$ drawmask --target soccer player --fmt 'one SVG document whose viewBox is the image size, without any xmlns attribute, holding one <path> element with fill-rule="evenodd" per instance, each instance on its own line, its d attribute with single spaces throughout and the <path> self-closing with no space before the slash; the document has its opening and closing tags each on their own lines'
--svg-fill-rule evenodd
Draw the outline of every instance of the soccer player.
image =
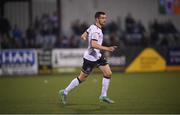
<svg viewBox="0 0 180 115">
<path fill-rule="evenodd" d="M 88 41 L 88 47 L 85 53 L 84 52 L 82 69 L 79 76 L 73 79 L 69 85 L 66 88 L 59 91 L 59 95 L 61 100 L 63 104 L 66 104 L 67 102 L 67 97 L 68 93 L 76 87 L 81 83 L 86 80 L 88 76 L 92 71 L 94 67 L 98 67 L 102 72 L 103 73 L 102 88 L 101 94 L 99 98 L 101 102 L 102 101 L 108 103 L 113 103 L 115 102 L 107 97 L 107 93 L 109 85 L 111 78 L 112 73 L 109 65 L 104 57 L 102 55 L 100 50 L 112 52 L 117 48 L 117 46 L 105 47 L 107 46 L 102 46 L 103 38 L 102 27 L 105 25 L 107 16 L 106 17 L 106 13 L 102 12 L 96 12 L 95 15 L 95 24 L 92 24 L 81 36 L 81 38 L 85 40 L 87 39 Z"/>
</svg>

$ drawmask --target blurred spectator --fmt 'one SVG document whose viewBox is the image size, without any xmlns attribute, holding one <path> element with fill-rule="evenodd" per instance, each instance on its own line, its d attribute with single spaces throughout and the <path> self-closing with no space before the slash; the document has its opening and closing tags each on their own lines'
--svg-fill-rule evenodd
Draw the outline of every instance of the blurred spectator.
<svg viewBox="0 0 180 115">
<path fill-rule="evenodd" d="M 9 31 L 10 33 L 11 27 L 9 21 L 5 18 L 1 16 L 0 17 L 0 34 L 3 36 L 9 36 Z"/>
<path fill-rule="evenodd" d="M 143 45 L 145 40 L 144 41 L 145 37 L 145 34 L 144 36 L 145 32 L 145 28 L 141 21 L 139 21 L 135 24 L 133 34 L 134 34 L 134 38 L 137 44 L 138 43 L 139 43 Z"/>
<path fill-rule="evenodd" d="M 75 20 L 71 25 L 72 30 L 75 35 L 79 35 L 83 33 L 80 32 L 79 24 L 80 26 L 80 21 L 79 20 Z"/>
<path fill-rule="evenodd" d="M 2 39 L 2 34 L 0 32 L 0 50 L 2 48 L 3 38 Z"/>
<path fill-rule="evenodd" d="M 178 33 L 178 32 L 173 23 L 169 20 L 166 22 L 165 21 L 165 26 L 164 24 L 166 31 L 166 33 L 165 34 L 168 42 L 168 46 L 175 46 L 179 44 L 177 44 L 178 40 L 178 36 L 179 38 Z"/>
<path fill-rule="evenodd" d="M 158 39 L 158 35 L 160 27 L 160 23 L 159 25 L 157 18 L 156 20 L 155 18 L 153 22 L 150 22 L 149 26 L 150 32 L 151 44 L 154 44 Z"/>
<path fill-rule="evenodd" d="M 125 17 L 125 31 L 128 33 L 132 33 L 133 31 L 134 26 L 135 22 L 134 18 L 133 18 L 131 13 L 127 13 L 129 14 Z"/>
<path fill-rule="evenodd" d="M 35 26 L 34 30 L 36 31 L 32 32 L 34 31 L 31 31 L 34 37 L 35 34 L 37 34 L 36 39 L 36 44 L 38 48 L 50 49 L 54 47 L 56 40 L 56 39 L 58 35 L 58 19 L 57 14 L 58 13 L 54 12 L 51 17 L 47 14 L 43 14 L 41 18 L 40 17 L 40 21 L 37 16 L 34 22 L 34 26 Z"/>
<path fill-rule="evenodd" d="M 15 41 L 16 48 L 21 48 L 23 44 L 23 39 L 22 34 L 23 34 L 19 27 L 16 25 L 15 25 L 12 31 L 12 36 Z"/>
<path fill-rule="evenodd" d="M 119 28 L 118 27 L 117 23 L 113 21 L 109 23 L 108 26 L 109 33 L 112 34 L 117 33 Z"/>
<path fill-rule="evenodd" d="M 144 26 L 141 21 L 140 19 L 135 25 L 135 32 L 140 34 L 144 34 L 145 30 L 146 31 Z"/>
<path fill-rule="evenodd" d="M 44 42 L 43 39 L 44 39 L 42 35 L 39 33 L 37 33 L 36 38 L 36 45 L 35 43 L 36 48 L 42 48 Z"/>
<path fill-rule="evenodd" d="M 52 28 L 52 24 L 50 20 L 50 18 L 48 14 L 43 14 L 43 15 L 40 20 L 40 31 L 43 36 L 47 35 L 51 32 Z"/>
<path fill-rule="evenodd" d="M 62 41 L 61 37 L 59 38 L 57 38 L 57 39 L 54 46 L 56 48 L 63 48 L 61 47 Z"/>
<path fill-rule="evenodd" d="M 173 23 L 172 23 L 169 19 L 166 23 L 168 33 L 175 34 L 178 32 L 176 28 Z"/>
<path fill-rule="evenodd" d="M 126 29 L 124 35 L 124 39 L 126 44 L 129 45 L 144 45 L 144 43 L 145 39 L 144 41 L 145 35 L 144 37 L 145 32 L 145 28 L 143 24 L 142 24 L 140 20 L 136 22 L 131 16 L 130 13 L 128 17 L 127 15 L 126 22 Z"/>
<path fill-rule="evenodd" d="M 1 49 L 6 48 L 11 48 L 12 46 L 10 37 L 9 32 L 10 34 L 11 27 L 9 21 L 5 18 L 0 15 L 0 39 L 1 47 L 0 48 L 3 48 Z"/>
<path fill-rule="evenodd" d="M 69 43 L 69 47 L 72 48 L 78 48 L 79 46 L 78 47 L 79 41 L 73 34 L 70 38 Z"/>
<path fill-rule="evenodd" d="M 111 34 L 110 38 L 109 36 L 110 42 L 110 46 L 118 46 L 119 45 L 119 41 L 117 40 L 119 40 L 116 35 L 115 33 L 113 34 Z"/>
<path fill-rule="evenodd" d="M 176 46 L 178 45 L 178 41 L 177 43 L 179 36 L 179 34 L 177 30 L 173 24 L 170 20 L 166 22 L 163 23 L 159 23 L 157 19 L 155 19 L 153 23 L 150 25 L 150 29 L 152 41 L 152 44 L 160 45 L 165 46 L 174 47 L 172 46 Z"/>
<path fill-rule="evenodd" d="M 56 36 L 54 34 L 50 33 L 51 34 L 45 35 L 43 37 L 43 48 L 46 49 L 52 49 L 53 48 L 56 41 Z"/>
<path fill-rule="evenodd" d="M 50 19 L 52 23 L 52 34 L 56 35 L 57 37 L 58 35 L 59 26 L 58 23 L 59 25 L 58 21 L 58 17 L 57 12 L 53 12 L 53 14 L 50 18 Z"/>
<path fill-rule="evenodd" d="M 127 45 L 143 45 L 143 41 L 145 41 L 144 38 L 145 28 L 143 24 L 142 25 L 141 21 L 136 22 L 134 18 L 133 18 L 131 13 L 127 13 L 129 14 L 125 17 L 125 31 L 123 35 L 124 41 L 126 44 Z"/>
<path fill-rule="evenodd" d="M 26 43 L 29 49 L 30 48 L 35 48 L 35 43 L 36 45 L 35 41 L 36 35 L 35 29 L 32 24 L 31 24 L 26 31 L 26 39 L 27 43 Z"/>
<path fill-rule="evenodd" d="M 40 26 L 40 21 L 38 17 L 36 15 L 34 22 L 33 23 L 34 29 L 38 32 L 39 32 Z"/>
<path fill-rule="evenodd" d="M 81 21 L 77 20 L 75 21 L 71 24 L 71 28 L 73 32 L 73 34 L 80 36 L 88 27 L 88 24 L 87 26 L 86 22 L 81 23 L 79 22 Z"/>
<path fill-rule="evenodd" d="M 119 36 L 121 36 L 123 31 L 122 26 L 121 18 L 118 16 L 117 19 L 117 24 L 116 22 L 118 30 L 116 31 L 118 31 L 117 34 Z"/>
<path fill-rule="evenodd" d="M 64 48 L 69 48 L 69 41 L 67 37 L 65 36 L 62 37 L 61 47 Z"/>
</svg>

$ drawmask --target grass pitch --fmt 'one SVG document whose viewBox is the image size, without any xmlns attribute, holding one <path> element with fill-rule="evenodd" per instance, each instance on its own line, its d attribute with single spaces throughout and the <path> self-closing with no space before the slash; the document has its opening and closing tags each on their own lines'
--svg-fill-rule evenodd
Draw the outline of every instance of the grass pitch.
<svg viewBox="0 0 180 115">
<path fill-rule="evenodd" d="M 99 102 L 99 97 L 101 90 L 102 74 L 91 74 L 86 82 L 83 83 L 68 95 L 68 105 L 63 105 L 59 103 L 58 94 L 59 89 L 65 88 L 71 81 L 75 76 L 70 74 L 62 75 L 56 75 L 25 77 L 0 77 L 0 113 L 18 113 L 16 114 L 25 113 L 23 114 L 30 113 L 28 114 L 37 113 L 49 114 L 64 113 L 86 113 L 90 114 L 101 113 L 99 114 L 108 113 L 152 113 L 180 113 L 180 72 L 164 72 L 160 73 L 148 73 L 126 74 L 114 73 L 111 82 L 108 93 L 109 97 L 115 101 L 115 104 L 108 104 Z"/>
</svg>

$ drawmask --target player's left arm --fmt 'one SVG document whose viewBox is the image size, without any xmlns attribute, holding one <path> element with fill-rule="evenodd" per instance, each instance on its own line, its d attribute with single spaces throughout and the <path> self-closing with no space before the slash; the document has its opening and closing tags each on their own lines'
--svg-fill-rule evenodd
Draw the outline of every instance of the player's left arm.
<svg viewBox="0 0 180 115">
<path fill-rule="evenodd" d="M 116 46 L 112 46 L 110 47 L 99 45 L 97 42 L 99 38 L 99 36 L 97 32 L 95 32 L 92 34 L 91 45 L 92 47 L 96 49 L 107 51 L 114 52 L 112 51 L 116 51 L 114 50 L 118 47 Z"/>
<path fill-rule="evenodd" d="M 100 45 L 96 42 L 98 41 L 93 39 L 91 42 L 91 46 L 96 49 L 107 51 L 112 52 L 116 51 L 114 50 L 117 49 L 117 46 L 111 46 L 109 47 Z"/>
</svg>

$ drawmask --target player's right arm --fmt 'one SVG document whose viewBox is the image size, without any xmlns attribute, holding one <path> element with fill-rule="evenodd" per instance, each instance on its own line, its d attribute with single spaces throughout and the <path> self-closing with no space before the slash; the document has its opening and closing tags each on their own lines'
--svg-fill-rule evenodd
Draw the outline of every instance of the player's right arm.
<svg viewBox="0 0 180 115">
<path fill-rule="evenodd" d="M 88 32 L 86 30 L 81 36 L 82 39 L 85 40 L 86 40 L 88 36 Z"/>
<path fill-rule="evenodd" d="M 114 50 L 118 47 L 116 46 L 107 47 L 105 46 L 99 45 L 97 42 L 97 40 L 92 40 L 91 42 L 91 46 L 96 49 L 107 51 L 114 52 L 112 51 L 116 51 Z"/>
</svg>

